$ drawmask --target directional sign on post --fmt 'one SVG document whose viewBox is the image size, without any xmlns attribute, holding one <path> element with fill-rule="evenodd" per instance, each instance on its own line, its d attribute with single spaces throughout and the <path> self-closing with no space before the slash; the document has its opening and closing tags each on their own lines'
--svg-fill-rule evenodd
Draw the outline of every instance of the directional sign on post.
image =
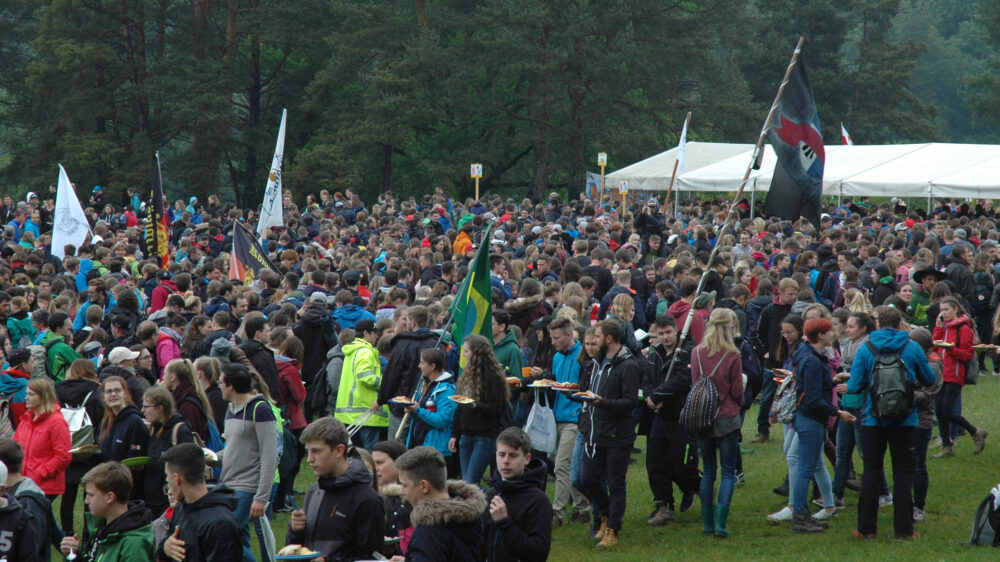
<svg viewBox="0 0 1000 562">
<path fill-rule="evenodd" d="M 471 178 L 482 178 L 482 163 L 472 163 L 471 166 Z"/>
<path fill-rule="evenodd" d="M 603 152 L 599 152 L 597 156 L 597 160 L 598 166 L 602 166 L 600 167 L 606 166 L 607 162 L 607 153 Z"/>
<path fill-rule="evenodd" d="M 624 195 L 628 193 L 628 182 L 625 180 L 621 180 L 618 187 L 620 194 Z"/>
</svg>

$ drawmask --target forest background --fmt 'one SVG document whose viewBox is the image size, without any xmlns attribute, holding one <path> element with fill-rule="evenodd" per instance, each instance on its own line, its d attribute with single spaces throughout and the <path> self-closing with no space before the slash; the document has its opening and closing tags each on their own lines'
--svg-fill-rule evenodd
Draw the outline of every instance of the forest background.
<svg viewBox="0 0 1000 562">
<path fill-rule="evenodd" d="M 919 142 L 1000 143 L 1000 0 L 711 0 L 655 2 L 647 0 L 411 0 L 3 0 L 0 9 L 0 177 L 5 195 L 41 190 L 55 182 L 59 162 L 79 186 L 103 185 L 118 203 L 128 187 L 149 189 L 154 151 L 160 151 L 169 199 L 213 193 L 245 207 L 257 206 L 263 193 L 282 107 L 289 111 L 283 182 L 300 200 L 307 193 L 354 188 L 369 202 L 378 191 L 420 196 L 440 184 L 458 198 L 472 195 L 469 163 L 483 162 L 482 190 L 539 199 L 550 189 L 574 196 L 583 189 L 586 170 L 596 170 L 596 152 L 607 151 L 609 171 L 676 145 L 685 113 L 693 112 L 688 140 L 754 143 L 799 34 L 807 38 L 803 51 L 827 143 L 839 143 L 841 121 L 858 144 Z"/>
</svg>

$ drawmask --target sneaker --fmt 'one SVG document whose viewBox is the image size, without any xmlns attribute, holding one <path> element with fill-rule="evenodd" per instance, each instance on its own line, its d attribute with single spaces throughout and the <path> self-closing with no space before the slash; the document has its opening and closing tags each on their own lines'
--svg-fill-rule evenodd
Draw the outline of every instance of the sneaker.
<svg viewBox="0 0 1000 562">
<path fill-rule="evenodd" d="M 985 446 L 985 441 L 988 434 L 986 430 L 982 428 L 978 428 L 976 432 L 972 437 L 974 442 L 974 446 L 973 453 L 978 454 L 984 450 Z"/>
<path fill-rule="evenodd" d="M 883 508 L 893 506 L 893 498 L 892 494 L 880 495 L 878 502 L 880 508 Z"/>
<path fill-rule="evenodd" d="M 553 528 L 562 526 L 563 522 L 563 513 L 554 511 L 552 519 L 552 526 Z"/>
<path fill-rule="evenodd" d="M 617 533 L 614 529 L 607 528 L 601 540 L 595 547 L 598 550 L 604 550 L 615 547 L 618 544 Z"/>
<path fill-rule="evenodd" d="M 669 522 L 673 521 L 675 517 L 674 511 L 665 504 L 661 503 L 647 521 L 647 525 L 652 526 L 662 526 Z"/>
<path fill-rule="evenodd" d="M 861 479 L 848 479 L 845 483 L 845 487 L 856 492 L 860 492 L 861 486 Z"/>
<path fill-rule="evenodd" d="M 759 443 L 765 443 L 769 441 L 769 436 L 762 433 L 758 433 L 750 442 L 755 444 Z"/>
<path fill-rule="evenodd" d="M 815 533 L 824 531 L 826 529 L 826 525 L 818 521 L 806 513 L 796 513 L 793 517 L 790 528 L 793 533 Z"/>
<path fill-rule="evenodd" d="M 925 510 L 914 506 L 913 511 L 913 519 L 914 523 L 924 522 L 926 519 L 926 515 Z"/>
<path fill-rule="evenodd" d="M 940 436 L 938 436 L 933 439 L 929 444 L 929 448 L 940 448 L 943 446 L 943 442 Z"/>
<path fill-rule="evenodd" d="M 952 446 L 942 446 L 939 452 L 934 455 L 933 454 L 933 458 L 937 458 L 954 457 L 954 452 Z"/>
<path fill-rule="evenodd" d="M 846 505 L 845 501 L 843 497 L 835 497 L 835 503 L 834 505 L 838 510 L 846 507 Z"/>
<path fill-rule="evenodd" d="M 831 512 L 824 508 L 819 510 L 819 511 L 811 516 L 818 521 L 823 521 L 832 519 L 836 516 L 837 512 L 835 507 Z"/>
<path fill-rule="evenodd" d="M 740 471 L 737 475 L 735 486 L 742 486 L 746 484 L 746 480 L 745 473 Z"/>
<path fill-rule="evenodd" d="M 872 541 L 876 539 L 876 533 L 866 534 L 862 534 L 859 530 L 855 529 L 853 533 L 854 538 L 861 540 L 868 541 Z"/>
<path fill-rule="evenodd" d="M 778 524 L 782 522 L 793 520 L 794 513 L 791 507 L 786 505 L 785 507 L 778 511 L 767 516 L 767 521 L 771 524 Z"/>
<path fill-rule="evenodd" d="M 782 483 L 777 486 L 773 488 L 773 492 L 777 495 L 787 497 L 789 496 L 789 481 L 787 475 Z"/>
<path fill-rule="evenodd" d="M 286 504 L 272 510 L 278 513 L 291 513 L 293 510 L 291 506 L 286 503 Z"/>
<path fill-rule="evenodd" d="M 682 513 L 690 510 L 694 503 L 696 496 L 696 491 L 688 491 L 684 492 L 680 506 L 680 510 Z"/>
</svg>

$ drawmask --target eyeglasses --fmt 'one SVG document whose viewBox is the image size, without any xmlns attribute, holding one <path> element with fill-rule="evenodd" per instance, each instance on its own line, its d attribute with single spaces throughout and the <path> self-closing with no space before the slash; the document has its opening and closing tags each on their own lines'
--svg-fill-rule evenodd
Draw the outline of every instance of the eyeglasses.
<svg viewBox="0 0 1000 562">
<path fill-rule="evenodd" d="M 104 392 L 105 395 L 110 395 L 123 394 L 124 390 L 120 388 L 116 388 L 112 389 L 106 389 Z"/>
</svg>

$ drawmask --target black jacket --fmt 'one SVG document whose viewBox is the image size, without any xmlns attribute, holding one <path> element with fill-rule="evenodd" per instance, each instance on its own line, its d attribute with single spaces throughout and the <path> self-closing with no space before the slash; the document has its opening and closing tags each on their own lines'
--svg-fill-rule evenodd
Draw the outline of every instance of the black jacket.
<svg viewBox="0 0 1000 562">
<path fill-rule="evenodd" d="M 99 445 L 101 452 L 102 461 L 120 461 L 127 458 L 147 456 L 149 435 L 138 408 L 128 405 L 121 410 L 114 420 L 107 435 L 100 439 Z M 109 411 L 106 415 L 110 415 Z"/>
<path fill-rule="evenodd" d="M 300 320 L 292 328 L 293 332 L 303 343 L 305 351 L 303 358 L 301 371 L 303 380 L 307 385 L 311 384 L 313 378 L 326 362 L 327 351 L 337 343 L 333 319 L 325 306 L 318 304 L 309 304 L 303 312 Z"/>
<path fill-rule="evenodd" d="M 681 411 L 691 387 L 690 356 L 695 343 L 689 336 L 679 351 L 676 349 L 668 354 L 661 345 L 652 346 L 647 357 L 649 364 L 642 386 L 644 395 L 650 397 L 655 404 L 662 404 L 654 416 L 650 433 L 650 438 L 665 438 L 669 434 L 683 429 L 679 422 Z M 670 362 L 675 359 L 675 353 L 680 353 L 669 378 L 666 376 L 670 367 Z"/>
<path fill-rule="evenodd" d="M 614 284 L 613 277 L 609 269 L 601 265 L 596 265 L 592 264 L 583 269 L 583 275 L 592 277 L 597 284 L 593 296 L 598 300 L 604 300 L 602 299 Z"/>
<path fill-rule="evenodd" d="M 508 481 L 502 480 L 500 471 L 494 471 L 491 487 L 486 494 L 487 507 L 498 494 L 507 506 L 508 517 L 495 522 L 487 509 L 483 515 L 485 559 L 490 562 L 499 561 L 543 561 L 547 559 L 551 544 L 552 506 L 545 492 L 547 472 L 546 465 L 541 459 L 533 458 L 527 465 L 521 475 Z"/>
<path fill-rule="evenodd" d="M 232 341 L 233 339 L 233 333 L 228 330 L 215 330 L 210 333 L 193 347 L 191 353 L 191 359 L 193 360 L 199 357 L 210 355 L 213 343 L 218 339 L 223 338 Z"/>
<path fill-rule="evenodd" d="M 280 397 L 280 389 L 276 364 L 274 353 L 268 348 L 258 341 L 252 339 L 248 339 L 242 343 L 239 347 L 246 355 L 248 359 L 264 380 L 272 397 Z"/>
<path fill-rule="evenodd" d="M 62 535 L 55 520 L 50 501 L 46 497 L 44 493 L 32 479 L 24 477 L 21 481 L 7 489 L 9 494 L 14 496 L 30 516 L 28 523 L 32 528 L 33 535 L 36 539 L 38 551 L 38 560 L 45 562 L 51 561 L 51 554 L 53 543 L 59 542 Z"/>
<path fill-rule="evenodd" d="M 781 320 L 791 312 L 791 305 L 782 305 L 775 301 L 763 309 L 757 321 L 756 327 L 752 329 L 751 340 L 754 347 L 765 366 L 772 368 L 781 367 L 788 354 L 787 343 L 781 335 Z M 768 354 L 768 358 L 764 359 L 764 354 Z"/>
<path fill-rule="evenodd" d="M 169 506 L 168 500 L 163 491 L 163 487 L 166 482 L 163 464 L 161 460 L 161 455 L 175 444 L 193 442 L 192 430 L 180 413 L 176 412 L 163 424 L 155 424 L 151 427 L 147 456 L 151 457 L 144 470 L 144 493 L 143 498 L 152 512 L 158 516 Z M 177 441 L 173 442 L 174 427 L 178 425 L 177 434 Z"/>
<path fill-rule="evenodd" d="M 608 362 L 602 366 L 601 361 L 594 362 L 590 377 L 585 381 L 581 379 L 581 391 L 590 390 L 602 398 L 599 404 L 585 401 L 580 416 L 580 431 L 584 433 L 585 442 L 592 445 L 611 446 L 632 446 L 635 439 L 635 420 L 633 412 L 638 404 L 638 393 L 641 369 L 628 348 L 622 346 L 616 355 Z"/>
<path fill-rule="evenodd" d="M 305 530 L 299 533 L 293 532 L 289 524 L 285 544 L 301 544 L 319 552 L 329 562 L 367 560 L 372 558 L 372 553 L 382 549 L 385 529 L 384 505 L 382 499 L 372 487 L 372 476 L 358 454 L 354 451 L 350 457 L 350 465 L 347 471 L 339 476 L 323 476 L 307 490 L 304 505 L 307 520 Z"/>
<path fill-rule="evenodd" d="M 6 501 L 6 505 L 0 508 L 0 538 L 6 538 L 6 540 L 0 540 L 0 558 L 5 558 L 10 561 L 27 562 L 35 562 L 39 560 L 38 556 L 37 543 L 43 539 L 35 536 L 34 525 L 31 524 L 31 514 L 25 509 L 23 505 L 10 494 L 6 493 L 2 496 Z"/>
<path fill-rule="evenodd" d="M 218 486 L 193 503 L 179 502 L 175 505 L 174 515 L 169 522 L 167 537 L 172 535 L 175 528 L 180 527 L 179 538 L 185 542 L 185 559 L 207 562 L 241 562 L 243 557 L 241 528 L 234 515 L 238 502 L 236 492 L 224 486 Z M 168 560 L 161 543 L 157 546 L 157 560 Z"/>
<path fill-rule="evenodd" d="M 411 514 L 411 520 L 416 527 L 409 543 L 405 559 L 409 562 L 465 562 L 484 559 L 482 548 L 482 524 L 480 519 L 487 505 L 482 491 L 476 486 L 460 481 L 451 480 L 447 484 L 448 492 L 451 498 L 447 500 L 425 499 L 416 505 Z"/>
<path fill-rule="evenodd" d="M 501 424 L 501 415 L 507 403 L 504 378 L 500 376 L 488 375 L 483 383 L 481 390 L 482 396 L 472 396 L 476 401 L 475 406 L 459 406 L 455 411 L 451 430 L 452 436 L 457 438 L 462 435 L 496 437 L 502 429 Z"/>
<path fill-rule="evenodd" d="M 419 365 L 420 353 L 422 349 L 436 346 L 439 335 L 429 330 L 417 330 L 396 335 L 392 340 L 392 349 L 383 374 L 377 401 L 381 404 L 387 404 L 389 399 L 400 395 L 412 396 L 420 374 Z M 397 406 L 390 406 L 390 411 L 397 416 L 403 416 L 403 409 Z"/>
</svg>

